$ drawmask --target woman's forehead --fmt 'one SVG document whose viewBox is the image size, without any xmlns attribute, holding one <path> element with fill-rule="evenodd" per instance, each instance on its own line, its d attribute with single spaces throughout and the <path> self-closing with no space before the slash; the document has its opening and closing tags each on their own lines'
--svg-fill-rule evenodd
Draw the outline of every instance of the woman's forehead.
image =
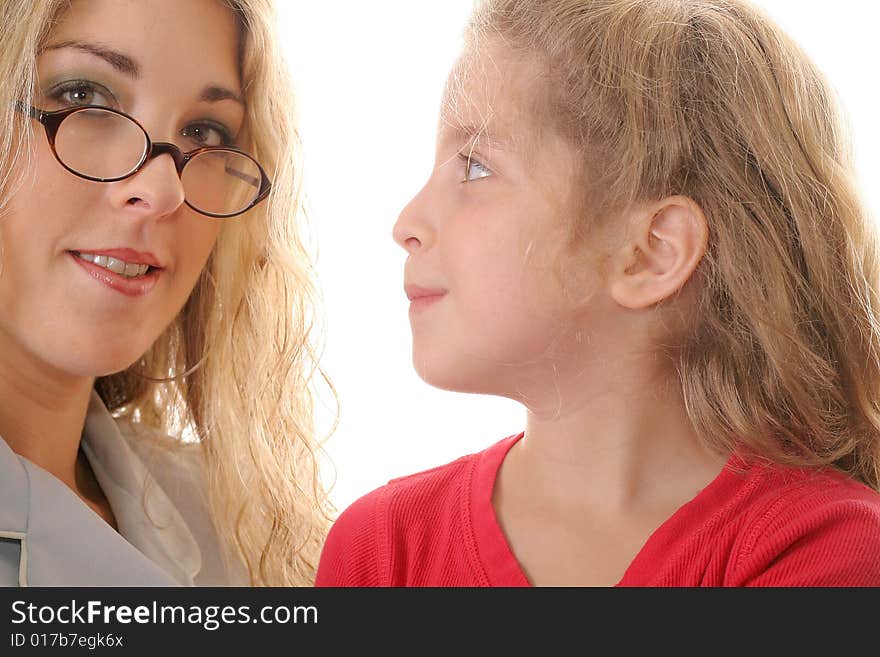
<svg viewBox="0 0 880 657">
<path fill-rule="evenodd" d="M 64 4 L 45 41 L 43 51 L 71 44 L 82 46 L 77 49 L 84 52 L 100 50 L 108 54 L 107 61 L 120 63 L 131 72 L 149 74 L 154 66 L 160 73 L 192 75 L 200 72 L 202 76 L 221 78 L 218 83 L 239 86 L 239 30 L 233 11 L 216 0 L 188 0 L 184 2 L 173 0 L 74 0 Z"/>
</svg>

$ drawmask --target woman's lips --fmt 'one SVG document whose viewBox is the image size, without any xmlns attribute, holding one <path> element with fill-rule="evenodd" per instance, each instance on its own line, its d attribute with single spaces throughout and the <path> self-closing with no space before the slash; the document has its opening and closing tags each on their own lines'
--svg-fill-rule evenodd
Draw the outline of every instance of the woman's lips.
<svg viewBox="0 0 880 657">
<path fill-rule="evenodd" d="M 120 247 L 116 248 L 92 250 L 87 250 L 71 251 L 74 253 L 86 253 L 95 256 L 103 256 L 112 257 L 127 262 L 135 264 L 145 264 L 155 268 L 163 269 L 163 266 L 153 254 L 148 252 L 143 252 L 133 249 L 125 247 Z"/>
<path fill-rule="evenodd" d="M 148 294 L 155 286 L 164 270 L 157 268 L 151 268 L 143 275 L 132 278 L 121 275 L 94 263 L 90 262 L 79 257 L 76 252 L 69 252 L 70 258 L 95 280 L 113 290 L 130 297 L 139 297 Z"/>
</svg>

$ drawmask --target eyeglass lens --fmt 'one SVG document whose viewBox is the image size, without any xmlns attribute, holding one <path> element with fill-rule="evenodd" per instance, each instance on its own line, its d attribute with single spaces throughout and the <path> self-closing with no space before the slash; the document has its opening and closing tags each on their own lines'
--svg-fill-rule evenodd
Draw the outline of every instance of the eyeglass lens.
<svg viewBox="0 0 880 657">
<path fill-rule="evenodd" d="M 118 179 L 130 174 L 140 166 L 146 154 L 147 138 L 141 128 L 128 118 L 112 112 L 91 108 L 72 113 L 60 124 L 55 140 L 55 150 L 58 157 L 67 167 L 84 176 L 99 179 Z M 251 158 L 230 150 L 204 151 L 193 157 L 182 170 L 181 181 L 187 202 L 199 210 L 215 214 L 233 214 L 249 206 L 258 195 L 261 181 L 260 169 Z"/>
</svg>

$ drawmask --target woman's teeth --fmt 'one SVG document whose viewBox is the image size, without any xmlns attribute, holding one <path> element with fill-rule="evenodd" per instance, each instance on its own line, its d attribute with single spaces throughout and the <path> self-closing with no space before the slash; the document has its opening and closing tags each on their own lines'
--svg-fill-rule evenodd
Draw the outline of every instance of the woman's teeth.
<svg viewBox="0 0 880 657">
<path fill-rule="evenodd" d="M 112 257 L 79 252 L 73 252 L 80 258 L 116 273 L 126 277 L 136 277 L 144 275 L 149 268 L 150 265 L 129 263 Z"/>
</svg>

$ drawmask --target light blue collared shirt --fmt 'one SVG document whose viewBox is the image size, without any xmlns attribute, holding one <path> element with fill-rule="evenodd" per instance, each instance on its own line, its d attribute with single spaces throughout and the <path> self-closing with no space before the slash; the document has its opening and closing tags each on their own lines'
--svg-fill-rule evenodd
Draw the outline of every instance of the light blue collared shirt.
<svg viewBox="0 0 880 657">
<path fill-rule="evenodd" d="M 195 451 L 164 449 L 148 436 L 139 436 L 132 426 L 115 421 L 96 393 L 92 393 L 81 446 L 111 507 L 118 527 L 118 533 L 61 481 L 10 449 L 6 442 L 0 439 L 0 586 L 190 586 L 194 585 L 231 586 L 248 585 L 244 566 L 225 558 L 207 511 L 199 458 Z"/>
</svg>

